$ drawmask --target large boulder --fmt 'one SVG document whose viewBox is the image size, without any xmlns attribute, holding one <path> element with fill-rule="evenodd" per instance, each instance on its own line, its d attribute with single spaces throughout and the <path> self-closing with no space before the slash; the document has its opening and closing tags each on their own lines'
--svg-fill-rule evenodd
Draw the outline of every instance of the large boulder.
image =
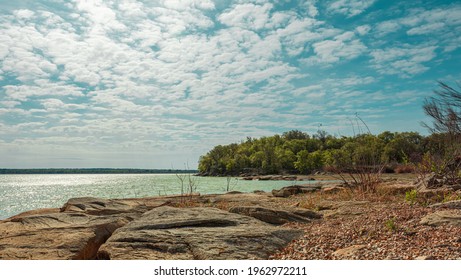
<svg viewBox="0 0 461 280">
<path fill-rule="evenodd" d="M 322 216 L 316 212 L 305 209 L 300 208 L 296 208 L 287 210 L 279 210 L 266 208 L 258 206 L 238 206 L 230 209 L 229 212 L 249 216 L 268 223 L 278 225 L 284 224 L 289 222 L 308 223 L 312 221 L 312 219 L 320 219 Z"/>
<path fill-rule="evenodd" d="M 113 234 L 99 250 L 98 259 L 150 259 L 154 260 L 171 259 L 265 259 L 272 253 L 285 246 L 292 240 L 302 235 L 302 231 L 276 227 L 253 218 L 232 213 L 214 208 L 176 208 L 164 206 L 146 212 L 138 219 L 117 230 Z"/>
</svg>

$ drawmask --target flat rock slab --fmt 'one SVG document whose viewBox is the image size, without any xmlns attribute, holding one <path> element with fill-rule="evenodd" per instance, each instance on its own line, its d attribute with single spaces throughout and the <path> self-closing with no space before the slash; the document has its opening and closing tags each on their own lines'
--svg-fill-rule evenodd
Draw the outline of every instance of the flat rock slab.
<svg viewBox="0 0 461 280">
<path fill-rule="evenodd" d="M 72 198 L 68 200 L 61 209 L 61 212 L 78 212 L 93 215 L 111 215 L 123 213 L 143 213 L 155 207 L 158 207 L 170 203 L 175 198 L 164 197 L 166 198 L 159 197 L 151 199 L 108 199 L 88 197 L 83 197 L 79 198 Z"/>
<path fill-rule="evenodd" d="M 139 218 L 116 230 L 106 243 L 101 246 L 97 255 L 99 259 L 149 259 L 153 260 L 178 259 L 188 260 L 195 259 L 267 259 L 270 254 L 285 246 L 294 239 L 303 235 L 302 231 L 276 227 L 253 218 L 232 213 L 214 208 L 176 208 L 164 206 L 146 212 Z"/>
<path fill-rule="evenodd" d="M 49 214 L 14 217 L 7 221 L 0 223 L 0 259 L 18 260 L 27 259 L 32 259 L 36 260 L 43 259 L 59 260 L 64 259 L 94 259 L 99 248 L 110 236 L 114 230 L 128 223 L 133 218 L 126 216 L 106 216 L 100 217 L 87 215 L 83 213 L 49 213 Z"/>
<path fill-rule="evenodd" d="M 289 222 L 308 223 L 312 221 L 312 219 L 319 219 L 323 216 L 315 212 L 305 209 L 297 208 L 286 210 L 279 210 L 266 208 L 258 206 L 238 206 L 230 209 L 229 212 L 234 213 L 240 214 L 252 217 L 267 223 L 278 225 L 284 224 Z"/>
<path fill-rule="evenodd" d="M 434 226 L 447 225 L 460 226 L 461 228 L 461 211 L 451 210 L 445 210 L 443 211 L 439 211 L 429 214 L 422 218 L 422 219 L 420 223 L 424 225 Z"/>
</svg>

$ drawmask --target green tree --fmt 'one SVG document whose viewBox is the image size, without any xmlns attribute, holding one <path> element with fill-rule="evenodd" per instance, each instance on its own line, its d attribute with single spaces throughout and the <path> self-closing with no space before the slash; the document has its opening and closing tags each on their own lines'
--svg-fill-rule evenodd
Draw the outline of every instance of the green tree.
<svg viewBox="0 0 461 280">
<path fill-rule="evenodd" d="M 395 133 L 392 140 L 388 141 L 384 148 L 383 153 L 383 160 L 389 162 L 405 163 L 412 159 L 416 159 L 412 161 L 416 161 L 417 157 L 416 155 L 422 155 L 422 143 L 423 137 L 415 132 L 404 132 L 402 133 Z"/>
<path fill-rule="evenodd" d="M 290 130 L 292 131 L 284 132 L 282 135 L 283 138 L 287 140 L 292 140 L 296 139 L 300 140 L 309 139 L 309 135 L 301 131 L 297 130 Z"/>
<path fill-rule="evenodd" d="M 322 151 L 315 151 L 311 153 L 310 154 L 307 150 L 303 150 L 298 153 L 296 162 L 294 163 L 294 167 L 302 174 L 308 174 L 323 167 L 323 156 Z"/>
<path fill-rule="evenodd" d="M 299 173 L 303 174 L 307 174 L 310 170 L 309 160 L 308 158 L 309 152 L 306 150 L 302 150 L 296 155 L 297 159 L 294 163 L 294 167 L 298 170 Z"/>
</svg>

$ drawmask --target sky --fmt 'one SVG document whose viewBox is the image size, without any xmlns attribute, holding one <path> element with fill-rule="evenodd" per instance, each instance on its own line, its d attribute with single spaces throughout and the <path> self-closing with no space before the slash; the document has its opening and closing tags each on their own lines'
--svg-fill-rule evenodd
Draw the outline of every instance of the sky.
<svg viewBox="0 0 461 280">
<path fill-rule="evenodd" d="M 98 0 L 18 0 L 0 2 L 0 168 L 75 168 L 94 167 L 127 168 L 196 168 L 199 157 L 217 145 L 241 141 L 249 137 L 268 136 L 295 129 L 314 134 L 319 128 L 335 136 L 353 135 L 358 115 L 375 134 L 385 131 L 415 131 L 428 134 L 419 122 L 427 120 L 422 109 L 424 98 L 432 95 L 440 81 L 453 85 L 461 81 L 461 1 L 328 0 L 316 1 L 177 0 L 151 1 L 121 0 L 102 1 Z"/>
</svg>

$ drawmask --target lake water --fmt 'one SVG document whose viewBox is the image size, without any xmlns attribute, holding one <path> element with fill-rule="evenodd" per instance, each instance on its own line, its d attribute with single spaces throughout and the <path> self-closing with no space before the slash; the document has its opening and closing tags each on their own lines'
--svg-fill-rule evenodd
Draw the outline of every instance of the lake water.
<svg viewBox="0 0 461 280">
<path fill-rule="evenodd" d="M 17 214 L 26 211 L 41 208 L 48 208 L 61 207 L 69 198 L 80 197 L 125 198 L 146 197 L 151 196 L 181 194 L 181 182 L 176 175 L 172 174 L 55 174 L 47 174 L 45 175 L 0 175 L 0 220 Z M 285 181 L 248 181 L 232 178 L 229 184 L 230 190 L 246 192 L 257 190 L 269 191 L 293 184 L 295 182 Z M 192 176 L 191 178 L 196 181 L 196 191 L 202 194 L 217 193 L 225 193 L 228 183 L 227 178 L 219 177 L 198 177 Z M 185 178 L 184 187 L 188 187 L 187 174 Z"/>
</svg>

